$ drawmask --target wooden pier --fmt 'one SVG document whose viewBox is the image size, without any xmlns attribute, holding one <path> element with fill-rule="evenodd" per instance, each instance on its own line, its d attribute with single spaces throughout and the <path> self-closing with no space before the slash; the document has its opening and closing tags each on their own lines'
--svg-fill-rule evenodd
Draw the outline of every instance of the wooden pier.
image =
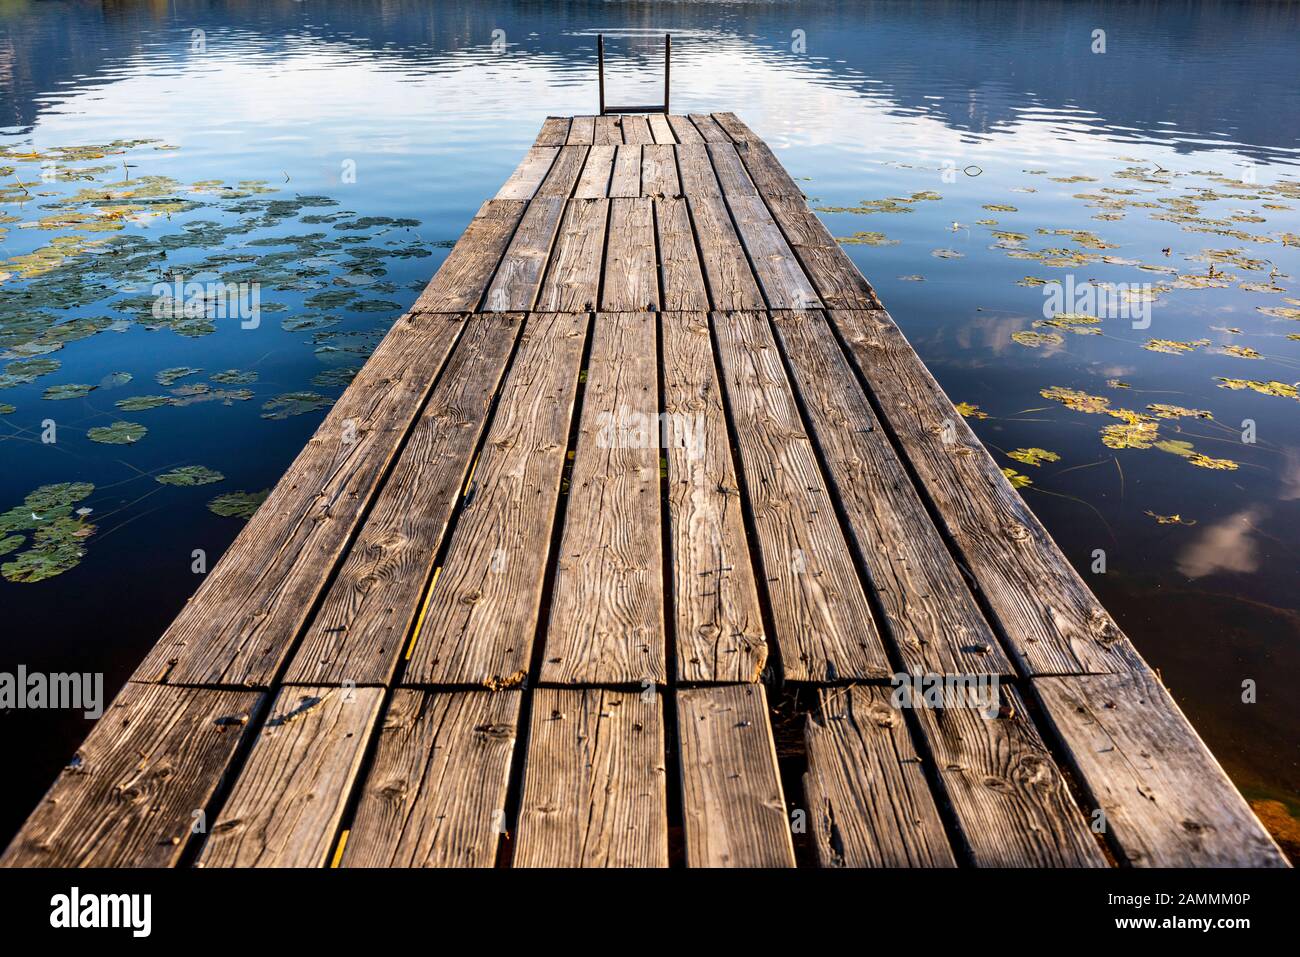
<svg viewBox="0 0 1300 957">
<path fill-rule="evenodd" d="M 826 866 L 1286 866 L 1284 857 L 1160 683 L 1001 473 L 767 146 L 736 115 L 551 117 L 511 178 L 480 210 L 410 313 L 401 317 L 265 502 L 138 669 L 0 859 L 7 866 Z M 894 707 L 896 674 L 943 676 L 968 695 L 950 707 Z M 970 706 L 992 688 L 992 707 Z"/>
</svg>

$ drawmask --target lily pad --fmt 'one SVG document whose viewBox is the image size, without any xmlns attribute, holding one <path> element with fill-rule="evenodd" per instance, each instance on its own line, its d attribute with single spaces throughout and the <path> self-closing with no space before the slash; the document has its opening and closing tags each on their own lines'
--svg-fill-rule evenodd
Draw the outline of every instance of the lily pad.
<svg viewBox="0 0 1300 957">
<path fill-rule="evenodd" d="M 42 395 L 42 399 L 54 401 L 74 399 L 83 397 L 95 390 L 97 385 L 66 383 L 46 388 Z"/>
<path fill-rule="evenodd" d="M 1034 448 L 1020 448 L 1008 453 L 1008 457 L 1028 465 L 1038 467 L 1044 462 L 1055 462 L 1060 460 L 1059 454 L 1036 447 Z"/>
<path fill-rule="evenodd" d="M 201 368 L 182 366 L 162 370 L 156 374 L 155 378 L 158 383 L 164 386 L 170 386 L 180 379 L 201 372 Z"/>
<path fill-rule="evenodd" d="M 156 476 L 156 481 L 162 484 L 187 487 L 211 484 L 224 480 L 225 476 L 221 473 L 203 466 L 193 465 L 178 468 Z"/>
<path fill-rule="evenodd" d="M 280 420 L 293 416 L 312 412 L 332 406 L 332 400 L 315 392 L 299 391 L 280 395 L 263 404 L 262 418 Z"/>
<path fill-rule="evenodd" d="M 98 427 L 90 429 L 87 433 L 88 438 L 92 441 L 105 444 L 134 444 L 147 434 L 147 428 L 142 425 L 123 420 L 119 420 L 106 427 Z"/>
<path fill-rule="evenodd" d="M 237 517 L 249 520 L 269 494 L 269 489 L 257 493 L 241 492 L 231 492 L 217 497 L 210 501 L 207 506 L 215 514 L 225 517 Z"/>
</svg>

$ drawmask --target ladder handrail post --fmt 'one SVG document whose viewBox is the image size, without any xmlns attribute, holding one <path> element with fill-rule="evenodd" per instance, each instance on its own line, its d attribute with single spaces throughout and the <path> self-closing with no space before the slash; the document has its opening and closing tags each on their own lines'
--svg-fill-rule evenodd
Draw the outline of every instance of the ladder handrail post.
<svg viewBox="0 0 1300 957">
<path fill-rule="evenodd" d="M 669 114 L 670 82 L 671 42 L 671 34 L 665 33 L 665 63 L 664 86 L 664 96 L 663 113 Z"/>
<path fill-rule="evenodd" d="M 598 34 L 598 41 L 597 45 L 598 61 L 599 85 L 599 111 L 602 116 L 605 112 L 604 77 L 604 53 L 603 34 Z"/>
</svg>

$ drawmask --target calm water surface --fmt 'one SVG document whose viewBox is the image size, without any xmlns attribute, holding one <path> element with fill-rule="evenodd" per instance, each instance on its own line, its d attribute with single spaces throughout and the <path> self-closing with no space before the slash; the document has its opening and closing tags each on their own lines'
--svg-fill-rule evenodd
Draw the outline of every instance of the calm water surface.
<svg viewBox="0 0 1300 957">
<path fill-rule="evenodd" d="M 28 582 L 36 527 L 0 532 L 11 571 L 0 583 L 0 670 L 104 671 L 110 697 L 195 588 L 194 549 L 215 561 L 242 524 L 207 507 L 218 496 L 272 487 L 389 322 L 411 302 L 477 208 L 513 168 L 545 116 L 594 110 L 595 32 L 607 33 L 612 101 L 656 97 L 661 31 L 673 31 L 676 111 L 734 110 L 770 143 L 819 208 L 953 400 L 976 406 L 971 423 L 1003 465 L 1030 479 L 1022 493 L 1178 699 L 1232 776 L 1281 833 L 1299 811 L 1300 545 L 1300 96 L 1300 7 L 1262 3 L 543 3 L 293 2 L 1 3 L 0 12 L 0 513 L 54 482 L 94 485 L 60 526 L 62 574 Z M 85 733 L 86 721 L 69 713 L 10 712 L 0 717 L 7 786 L 0 793 L 0 840 L 5 840 Z M 261 324 L 158 322 L 149 312 L 151 286 L 178 271 L 195 280 L 262 281 Z M 1075 284 L 1150 284 L 1149 328 L 1121 318 L 1046 326 L 1042 285 L 1071 277 Z M 156 481 L 184 465 L 219 471 L 222 480 L 192 487 Z M 91 440 L 119 420 L 145 427 L 143 438 L 120 445 Z M 1245 680 L 1257 682 L 1258 702 L 1242 703 Z M 56 422 L 57 442 L 41 442 L 47 419 Z"/>
</svg>

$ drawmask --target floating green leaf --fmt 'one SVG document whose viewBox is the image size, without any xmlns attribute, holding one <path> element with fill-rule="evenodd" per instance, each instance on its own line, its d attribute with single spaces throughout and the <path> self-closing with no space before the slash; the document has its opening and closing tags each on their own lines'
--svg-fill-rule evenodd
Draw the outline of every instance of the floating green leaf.
<svg viewBox="0 0 1300 957">
<path fill-rule="evenodd" d="M 221 473 L 203 466 L 193 465 L 178 468 L 156 476 L 156 481 L 162 484 L 189 487 L 210 484 L 221 481 L 226 477 Z"/>
<path fill-rule="evenodd" d="M 145 426 L 123 420 L 119 420 L 106 427 L 98 427 L 90 429 L 87 434 L 88 438 L 92 441 L 105 444 L 132 444 L 138 441 L 146 435 L 148 430 Z"/>
<path fill-rule="evenodd" d="M 215 514 L 225 517 L 237 517 L 245 519 L 250 519 L 269 494 L 269 489 L 257 493 L 241 492 L 226 493 L 211 500 L 207 506 Z"/>
<path fill-rule="evenodd" d="M 314 392 L 306 391 L 284 393 L 263 404 L 262 418 L 279 420 L 329 407 L 332 403 L 331 399 Z"/>
</svg>

